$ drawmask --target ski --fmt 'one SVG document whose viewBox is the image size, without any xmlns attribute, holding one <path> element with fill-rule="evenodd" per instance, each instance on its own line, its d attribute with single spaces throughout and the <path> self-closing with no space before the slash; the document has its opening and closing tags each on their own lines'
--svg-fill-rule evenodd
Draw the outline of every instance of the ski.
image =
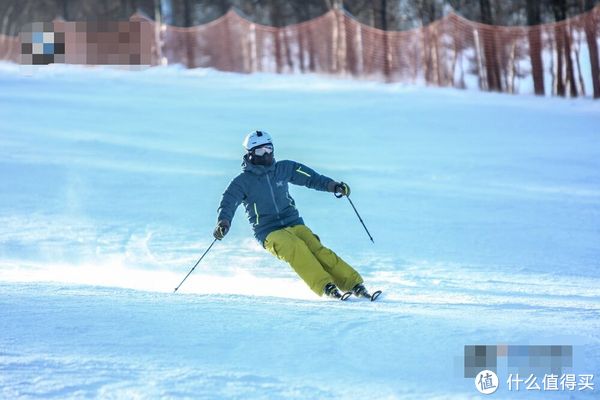
<svg viewBox="0 0 600 400">
<path fill-rule="evenodd" d="M 373 301 L 377 300 L 377 299 L 382 293 L 382 291 L 380 290 L 378 290 L 374 292 L 371 296 L 370 300 Z"/>
<path fill-rule="evenodd" d="M 325 286 L 324 293 L 324 295 L 338 300 L 345 301 L 354 293 L 351 291 L 340 293 L 339 289 L 332 283 L 330 283 Z"/>
<path fill-rule="evenodd" d="M 348 300 L 348 298 L 353 294 L 350 290 L 349 292 L 345 292 L 339 299 L 342 301 L 344 301 Z"/>
<path fill-rule="evenodd" d="M 373 302 L 374 301 L 382 294 L 382 290 L 378 290 L 373 293 L 374 294 L 370 294 L 367 292 L 362 292 L 358 295 L 356 296 L 359 297 L 369 299 Z"/>
</svg>

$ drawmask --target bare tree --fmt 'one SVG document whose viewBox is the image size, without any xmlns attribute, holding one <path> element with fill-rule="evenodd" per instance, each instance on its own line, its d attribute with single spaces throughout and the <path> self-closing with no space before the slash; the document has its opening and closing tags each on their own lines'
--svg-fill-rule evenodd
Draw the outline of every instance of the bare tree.
<svg viewBox="0 0 600 400">
<path fill-rule="evenodd" d="M 534 90 L 536 95 L 544 95 L 544 76 L 542 54 L 542 42 L 541 33 L 537 27 L 541 23 L 540 4 L 539 0 L 527 0 L 527 24 L 534 27 L 528 31 L 529 47 L 532 73 L 534 84 Z"/>
<path fill-rule="evenodd" d="M 383 73 L 386 79 L 391 79 L 391 53 L 389 47 L 389 36 L 385 33 L 388 29 L 388 21 L 389 17 L 388 10 L 388 0 L 372 0 L 372 6 L 375 24 L 375 27 L 384 31 L 382 43 L 383 49 L 382 56 L 383 54 Z"/>
<path fill-rule="evenodd" d="M 571 96 L 576 97 L 578 93 L 574 73 L 573 61 L 571 55 L 571 47 L 570 36 L 564 24 L 557 24 L 555 28 L 555 34 L 557 57 L 557 75 L 556 79 L 557 85 L 557 94 L 560 96 L 566 96 L 566 83 L 569 87 Z M 568 6 L 566 0 L 552 0 L 552 9 L 554 13 L 556 22 L 566 19 Z M 566 65 L 566 75 L 563 69 Z"/>
<path fill-rule="evenodd" d="M 196 43 L 193 30 L 186 32 L 186 44 L 187 68 L 193 68 L 196 66 L 195 59 L 195 51 Z M 192 27 L 194 23 L 193 13 L 193 9 L 192 0 L 183 0 L 183 22 L 185 27 Z"/>
<path fill-rule="evenodd" d="M 484 29 L 482 33 L 487 81 L 487 89 L 493 91 L 501 91 L 502 88 L 499 63 L 497 57 L 497 47 L 495 33 L 490 29 Z M 490 0 L 480 0 L 481 18 L 483 23 L 489 25 L 494 25 L 494 20 L 492 14 L 492 10 Z"/>
<path fill-rule="evenodd" d="M 62 17 L 65 21 L 68 21 L 69 19 L 69 0 L 60 0 L 61 5 Z"/>
<path fill-rule="evenodd" d="M 586 23 L 585 29 L 586 39 L 588 46 L 591 68 L 594 98 L 600 98 L 600 70 L 597 41 L 598 31 L 598 25 L 600 21 L 589 18 Z M 592 0 L 585 0 L 585 10 L 591 10 L 593 7 L 595 2 Z"/>
</svg>

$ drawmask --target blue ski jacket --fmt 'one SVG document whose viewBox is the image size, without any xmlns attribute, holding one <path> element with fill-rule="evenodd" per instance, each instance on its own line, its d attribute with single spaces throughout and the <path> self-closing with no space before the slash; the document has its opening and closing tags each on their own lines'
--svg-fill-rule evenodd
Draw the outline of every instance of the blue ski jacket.
<svg viewBox="0 0 600 400">
<path fill-rule="evenodd" d="M 276 162 L 269 166 L 255 165 L 249 162 L 245 155 L 242 165 L 242 172 L 230 182 L 222 196 L 218 212 L 218 221 L 225 220 L 231 222 L 237 208 L 240 204 L 244 205 L 248 221 L 252 226 L 255 238 L 264 246 L 264 241 L 271 232 L 287 227 L 304 223 L 288 190 L 288 183 L 304 186 L 321 191 L 330 191 L 334 182 L 331 178 L 319 174 L 310 168 L 298 162 L 287 160 Z"/>
</svg>

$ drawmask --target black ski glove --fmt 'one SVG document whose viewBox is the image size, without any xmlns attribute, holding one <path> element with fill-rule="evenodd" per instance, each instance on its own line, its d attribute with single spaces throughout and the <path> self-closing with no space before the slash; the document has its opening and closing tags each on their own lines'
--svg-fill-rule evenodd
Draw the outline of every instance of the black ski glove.
<svg viewBox="0 0 600 400">
<path fill-rule="evenodd" d="M 349 185 L 343 182 L 339 182 L 341 183 L 336 183 L 334 187 L 334 193 L 336 197 L 340 198 L 344 196 L 349 196 L 351 192 Z"/>
<path fill-rule="evenodd" d="M 220 220 L 217 225 L 212 235 L 216 238 L 214 239 L 222 240 L 227 233 L 230 227 L 230 222 L 226 220 Z"/>
</svg>

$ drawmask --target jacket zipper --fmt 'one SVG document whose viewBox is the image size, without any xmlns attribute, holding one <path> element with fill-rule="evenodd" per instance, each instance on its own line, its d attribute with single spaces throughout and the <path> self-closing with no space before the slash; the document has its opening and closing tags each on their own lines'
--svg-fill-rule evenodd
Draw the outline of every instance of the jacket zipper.
<svg viewBox="0 0 600 400">
<path fill-rule="evenodd" d="M 277 217 L 281 225 L 283 225 L 283 222 L 280 220 L 279 215 L 280 212 L 275 199 L 274 193 L 269 176 L 270 175 L 266 174 L 267 179 L 271 195 L 273 202 L 274 205 L 277 213 Z"/>
</svg>

